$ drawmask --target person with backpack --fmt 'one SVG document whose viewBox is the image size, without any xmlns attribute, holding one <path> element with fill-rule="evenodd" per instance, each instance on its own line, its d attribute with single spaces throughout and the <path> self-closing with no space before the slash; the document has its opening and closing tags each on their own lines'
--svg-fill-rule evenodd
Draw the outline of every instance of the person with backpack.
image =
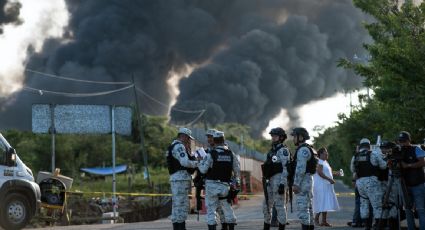
<svg viewBox="0 0 425 230">
<path fill-rule="evenodd" d="M 354 169 L 356 177 L 356 186 L 358 190 L 360 198 L 360 214 L 366 229 L 371 229 L 372 225 L 371 221 L 368 219 L 369 215 L 369 201 L 371 205 L 376 223 L 377 229 L 382 229 L 382 226 L 379 226 L 378 223 L 386 223 L 386 219 L 381 221 L 383 192 L 378 179 L 378 169 L 384 169 L 388 166 L 385 160 L 384 160 L 380 150 L 376 149 L 372 152 L 369 139 L 365 138 L 361 138 L 359 146 L 359 150 L 354 157 Z"/>
<path fill-rule="evenodd" d="M 311 146 L 305 142 L 310 139 L 309 134 L 305 128 L 301 127 L 297 127 L 292 130 L 291 134 L 294 143 L 297 148 L 294 157 L 295 169 L 294 178 L 294 182 L 292 188 L 293 192 L 297 195 L 296 198 L 296 203 L 298 212 L 297 215 L 301 221 L 302 229 L 307 230 L 314 229 L 314 222 L 312 206 L 313 192 L 313 176 L 315 173 L 318 160 L 315 156 L 312 146 Z"/>
<path fill-rule="evenodd" d="M 268 182 L 266 188 L 268 196 L 263 203 L 264 225 L 264 230 L 269 230 L 271 225 L 271 211 L 274 205 L 276 207 L 278 223 L 279 230 L 284 230 L 286 225 L 285 191 L 288 187 L 287 176 L 288 176 L 287 165 L 290 159 L 290 152 L 286 145 L 283 143 L 287 138 L 285 131 L 279 127 L 277 128 L 273 128 L 269 133 L 272 139 L 272 147 L 268 154 L 265 162 L 262 167 L 263 171 L 263 176 Z"/>
<path fill-rule="evenodd" d="M 191 130 L 183 127 L 179 128 L 177 137 L 168 148 L 167 163 L 170 179 L 172 198 L 172 208 L 171 219 L 173 226 L 173 230 L 186 230 L 185 223 L 189 210 L 189 199 L 188 194 L 191 188 L 191 174 L 193 174 L 199 162 L 190 154 L 190 150 L 185 147 L 190 145 L 190 140 L 194 139 L 191 135 Z"/>
<path fill-rule="evenodd" d="M 224 214 L 224 222 L 222 225 L 225 230 L 234 230 L 236 223 L 236 218 L 228 198 L 231 197 L 232 189 L 236 190 L 240 184 L 240 163 L 238 157 L 229 149 L 225 143 L 224 133 L 220 131 L 217 131 L 213 133 L 214 147 L 201 162 L 198 167 L 201 173 L 206 174 L 205 187 L 205 200 L 207 211 L 206 219 L 209 230 L 216 230 L 217 223 L 216 216 L 216 211 L 219 205 L 222 209 Z M 231 188 L 232 177 L 234 179 L 236 188 Z"/>
</svg>

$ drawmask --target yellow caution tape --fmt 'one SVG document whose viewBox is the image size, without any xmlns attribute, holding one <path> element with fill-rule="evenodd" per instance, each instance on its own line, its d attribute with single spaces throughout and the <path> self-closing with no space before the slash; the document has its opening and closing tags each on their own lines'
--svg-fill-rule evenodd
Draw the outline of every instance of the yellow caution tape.
<svg viewBox="0 0 425 230">
<path fill-rule="evenodd" d="M 164 193 L 165 194 L 155 193 L 133 193 L 115 192 L 117 193 L 109 192 L 92 192 L 74 191 L 68 191 L 65 193 L 72 194 L 82 194 L 87 195 L 85 194 L 102 195 L 111 195 L 116 194 L 114 195 L 129 196 L 147 196 L 151 197 L 168 196 L 172 196 L 172 194 Z"/>
<path fill-rule="evenodd" d="M 115 195 L 126 196 L 137 196 L 158 197 L 168 197 L 172 196 L 172 194 L 166 193 L 134 193 L 116 192 Z M 115 193 L 111 192 L 93 192 L 73 191 L 66 191 L 66 193 L 71 194 L 81 194 L 88 195 L 86 194 L 99 195 L 103 195 L 101 196 L 108 195 L 112 195 Z M 352 192 L 345 192 L 343 193 L 336 193 L 336 196 L 341 197 L 350 197 L 356 195 Z M 238 194 L 238 197 L 262 197 L 265 195 L 261 194 Z M 189 195 L 187 196 L 191 197 L 195 195 Z"/>
</svg>

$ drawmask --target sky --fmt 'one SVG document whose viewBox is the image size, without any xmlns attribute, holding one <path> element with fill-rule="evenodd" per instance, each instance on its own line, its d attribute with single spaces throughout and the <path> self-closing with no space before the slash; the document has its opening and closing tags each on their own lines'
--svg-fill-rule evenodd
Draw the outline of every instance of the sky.
<svg viewBox="0 0 425 230">
<path fill-rule="evenodd" d="M 0 14 L 0 59 L 5 65 L 0 65 L 0 116 L 4 119 L 0 124 L 0 129 L 13 128 L 29 129 L 30 125 L 31 105 L 36 103 L 75 104 L 117 104 L 134 103 L 134 92 L 126 90 L 100 97 L 76 98 L 76 94 L 118 91 L 122 85 L 104 85 L 63 80 L 58 78 L 68 77 L 84 81 L 109 82 L 130 82 L 134 77 L 142 112 L 152 115 L 169 115 L 173 124 L 184 125 L 198 117 L 200 111 L 204 111 L 202 119 L 213 125 L 223 122 L 236 122 L 248 125 L 252 128 L 252 134 L 257 137 L 274 125 L 279 125 L 286 129 L 296 126 L 304 126 L 311 131 L 316 125 L 329 127 L 336 121 L 338 113 L 349 111 L 349 99 L 340 93 L 362 87 L 361 79 L 350 72 L 336 67 L 337 60 L 342 57 L 350 58 L 357 54 L 362 56 L 362 43 L 368 41 L 368 37 L 361 23 L 368 18 L 352 5 L 350 0 L 324 0 L 320 1 L 302 0 L 219 0 L 207 2 L 193 0 L 153 1 L 110 0 L 106 1 L 62 1 L 0 0 L 0 5 L 8 10 Z"/>
<path fill-rule="evenodd" d="M 301 107 L 299 112 L 301 115 L 301 122 L 300 126 L 304 127 L 308 130 L 312 140 L 327 128 L 335 126 L 337 123 L 339 114 L 344 114 L 349 117 L 352 107 L 359 105 L 358 94 L 366 94 L 366 90 L 362 90 L 358 91 L 354 91 L 351 93 L 338 93 L 331 97 L 325 99 L 312 102 Z M 292 128 L 285 110 L 282 110 L 278 116 L 269 122 L 267 129 L 263 133 L 263 137 L 270 140 L 269 130 L 275 127 L 284 127 L 289 134 L 291 128 Z"/>
</svg>

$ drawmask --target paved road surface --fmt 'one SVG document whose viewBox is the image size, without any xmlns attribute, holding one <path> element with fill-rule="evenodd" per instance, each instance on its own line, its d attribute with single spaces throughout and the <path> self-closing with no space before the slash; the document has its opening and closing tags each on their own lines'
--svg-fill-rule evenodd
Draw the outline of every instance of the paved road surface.
<svg viewBox="0 0 425 230">
<path fill-rule="evenodd" d="M 249 200 L 240 200 L 239 204 L 235 211 L 238 221 L 236 229 L 251 230 L 257 230 L 262 229 L 263 225 L 262 203 L 263 197 L 261 196 L 257 196 L 255 197 L 250 197 Z M 342 210 L 328 214 L 328 222 L 334 226 L 332 227 L 316 227 L 316 229 L 339 229 L 343 230 L 354 229 L 347 226 L 346 224 L 352 217 L 354 202 L 354 196 L 349 194 L 353 191 L 338 181 L 335 186 L 336 192 L 342 194 L 337 197 Z M 98 229 L 107 230 L 133 230 L 137 229 L 156 230 L 168 230 L 173 228 L 169 219 L 165 218 L 165 219 L 155 220 L 157 221 L 122 224 L 89 225 L 69 226 L 64 227 L 44 228 L 42 229 L 74 230 Z M 207 229 L 207 226 L 205 222 L 205 216 L 201 215 L 199 223 L 196 219 L 197 215 L 191 215 L 186 223 L 187 229 L 196 230 Z M 288 213 L 289 224 L 286 229 L 301 229 L 300 223 L 297 219 L 295 211 L 294 213 Z M 220 227 L 216 229 L 222 229 Z"/>
</svg>

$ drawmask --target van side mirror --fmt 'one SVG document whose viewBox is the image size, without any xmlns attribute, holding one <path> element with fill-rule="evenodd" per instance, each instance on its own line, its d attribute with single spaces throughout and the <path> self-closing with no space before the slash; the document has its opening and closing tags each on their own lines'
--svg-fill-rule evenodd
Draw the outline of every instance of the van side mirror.
<svg viewBox="0 0 425 230">
<path fill-rule="evenodd" d="M 17 166 L 16 165 L 16 150 L 13 148 L 9 148 L 6 153 L 6 160 L 5 165 L 9 167 Z"/>
</svg>

